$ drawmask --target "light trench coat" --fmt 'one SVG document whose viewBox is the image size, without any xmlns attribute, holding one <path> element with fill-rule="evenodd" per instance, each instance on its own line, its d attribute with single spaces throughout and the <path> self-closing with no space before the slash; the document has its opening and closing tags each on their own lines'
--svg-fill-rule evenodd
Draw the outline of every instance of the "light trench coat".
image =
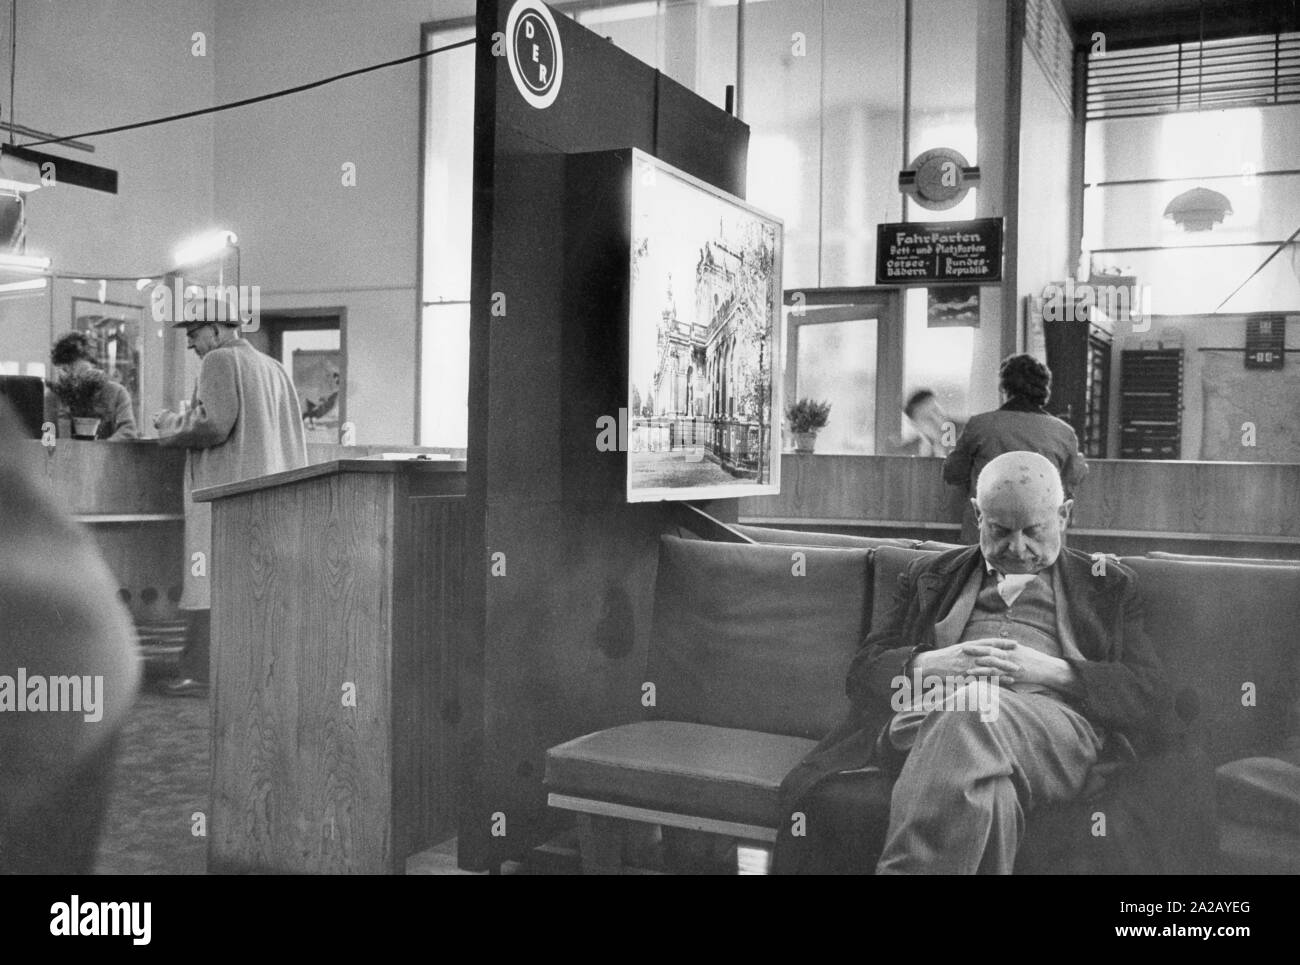
<svg viewBox="0 0 1300 965">
<path fill-rule="evenodd" d="M 289 376 L 281 364 L 240 339 L 213 349 L 204 356 L 189 410 L 182 415 L 169 413 L 159 422 L 159 445 L 189 448 L 185 473 L 185 551 L 183 592 L 179 607 L 189 610 L 211 609 L 211 503 L 195 503 L 191 496 L 195 490 L 302 467 L 308 463 L 299 400 Z M 202 565 L 196 565 L 197 554 L 202 553 Z"/>
</svg>

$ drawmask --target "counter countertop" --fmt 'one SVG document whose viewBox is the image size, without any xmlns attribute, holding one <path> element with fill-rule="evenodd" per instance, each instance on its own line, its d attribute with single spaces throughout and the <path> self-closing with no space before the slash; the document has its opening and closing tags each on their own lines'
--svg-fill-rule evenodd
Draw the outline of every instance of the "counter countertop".
<svg viewBox="0 0 1300 965">
<path fill-rule="evenodd" d="M 424 475 L 465 473 L 467 467 L 464 460 L 345 458 L 246 480 L 196 490 L 193 494 L 195 502 L 208 502 L 249 492 L 267 489 L 320 477 L 350 473 L 386 474 L 413 473 Z"/>
</svg>

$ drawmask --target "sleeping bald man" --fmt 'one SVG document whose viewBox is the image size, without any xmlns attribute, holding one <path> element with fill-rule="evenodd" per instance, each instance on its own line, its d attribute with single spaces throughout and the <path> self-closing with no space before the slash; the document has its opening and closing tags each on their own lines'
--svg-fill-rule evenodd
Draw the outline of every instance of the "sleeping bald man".
<svg viewBox="0 0 1300 965">
<path fill-rule="evenodd" d="M 1035 808 L 1076 798 L 1107 744 L 1132 752 L 1130 740 L 1165 717 L 1173 698 L 1142 624 L 1142 608 L 1132 572 L 1110 558 L 1102 564 L 1062 545 L 1071 510 L 1054 464 L 1034 452 L 1010 452 L 991 460 L 980 475 L 975 502 L 980 544 L 918 559 L 903 573 L 888 625 L 868 637 L 849 671 L 848 690 L 855 713 L 789 775 L 782 787 L 785 804 L 808 812 L 807 840 L 779 837 L 774 869 L 780 872 L 855 870 L 882 873 L 1012 873 L 1027 814 Z M 849 808 L 869 765 L 895 774 L 884 846 L 877 861 L 856 841 L 836 840 L 835 807 L 818 807 L 818 794 Z"/>
</svg>

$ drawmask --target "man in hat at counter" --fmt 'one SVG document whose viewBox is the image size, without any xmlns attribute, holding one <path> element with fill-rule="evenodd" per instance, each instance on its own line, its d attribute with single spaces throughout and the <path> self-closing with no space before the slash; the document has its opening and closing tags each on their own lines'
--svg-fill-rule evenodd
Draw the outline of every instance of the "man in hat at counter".
<svg viewBox="0 0 1300 965">
<path fill-rule="evenodd" d="M 190 612 L 186 645 L 180 659 L 180 678 L 163 690 L 171 696 L 205 696 L 209 688 L 211 509 L 209 503 L 194 503 L 192 493 L 196 490 L 306 466 L 305 436 L 298 398 L 290 377 L 281 364 L 253 347 L 240 333 L 238 309 L 223 301 L 208 299 L 199 318 L 187 318 L 172 325 L 185 329 L 189 347 L 202 359 L 198 379 L 188 410 L 160 413 L 154 418 L 160 445 L 188 448 L 185 481 L 185 572 L 181 608 Z"/>
</svg>

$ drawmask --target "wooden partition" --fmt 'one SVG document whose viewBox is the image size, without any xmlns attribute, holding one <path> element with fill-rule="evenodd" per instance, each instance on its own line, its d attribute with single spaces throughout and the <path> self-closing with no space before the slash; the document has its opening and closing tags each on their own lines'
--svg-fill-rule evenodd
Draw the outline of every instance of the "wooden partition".
<svg viewBox="0 0 1300 965">
<path fill-rule="evenodd" d="M 454 833 L 461 611 L 463 603 L 464 462 L 339 460 L 196 492 L 196 499 L 213 502 L 212 596 L 213 704 L 213 778 L 209 833 L 209 870 L 308 873 L 403 873 L 406 858 Z"/>
<path fill-rule="evenodd" d="M 59 439 L 54 447 L 46 448 L 37 440 L 18 441 L 20 457 L 38 477 L 47 480 L 50 491 L 67 511 L 90 523 L 102 522 L 110 518 L 119 520 L 173 516 L 182 513 L 184 451 L 160 448 L 155 441 L 99 442 Z"/>
<path fill-rule="evenodd" d="M 1293 556 L 1300 552 L 1300 465 L 1240 463 L 1119 460 L 1091 460 L 1089 473 L 1077 489 L 1071 532 L 1077 545 L 1085 549 L 1118 547 L 1123 554 L 1161 548 L 1208 554 Z M 783 455 L 781 495 L 742 499 L 739 520 L 747 523 L 908 534 L 937 539 L 953 539 L 959 530 L 965 495 L 942 482 L 942 459 L 900 456 Z"/>
</svg>

